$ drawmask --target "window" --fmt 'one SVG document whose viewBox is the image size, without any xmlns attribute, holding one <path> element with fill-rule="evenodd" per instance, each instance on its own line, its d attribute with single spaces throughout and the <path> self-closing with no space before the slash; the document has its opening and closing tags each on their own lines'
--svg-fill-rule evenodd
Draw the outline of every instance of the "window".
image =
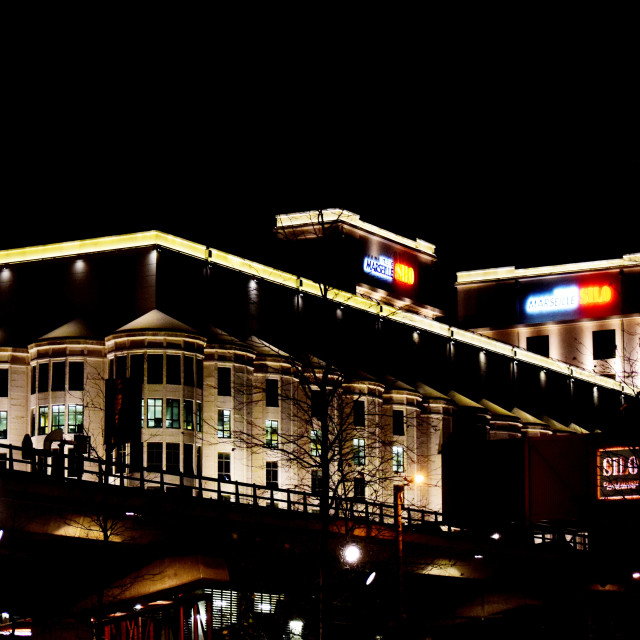
<svg viewBox="0 0 640 640">
<path fill-rule="evenodd" d="M 266 401 L 266 406 L 271 407 L 279 407 L 279 398 L 278 379 L 266 379 L 265 389 Z"/>
<path fill-rule="evenodd" d="M 7 439 L 8 435 L 8 411 L 0 411 L 0 439 Z"/>
<path fill-rule="evenodd" d="M 366 496 L 366 484 L 365 480 L 363 476 L 358 476 L 354 478 L 354 483 L 353 487 L 354 493 L 354 498 L 360 499 L 364 499 Z"/>
<path fill-rule="evenodd" d="M 40 363 L 38 366 L 38 392 L 47 392 L 49 389 L 49 363 Z"/>
<path fill-rule="evenodd" d="M 84 363 L 80 361 L 71 361 L 69 364 L 69 372 L 68 391 L 80 391 L 84 390 Z"/>
<path fill-rule="evenodd" d="M 311 492 L 316 495 L 321 492 L 321 486 L 322 482 L 321 481 L 322 477 L 320 469 L 313 469 L 311 473 Z"/>
<path fill-rule="evenodd" d="M 284 595 L 278 595 L 262 593 L 254 593 L 254 613 L 271 614 L 275 613 L 278 602 L 284 599 Z"/>
<path fill-rule="evenodd" d="M 319 390 L 311 390 L 311 418 L 322 418 L 323 414 L 324 406 L 324 398 L 322 392 Z"/>
<path fill-rule="evenodd" d="M 117 446 L 115 454 L 115 469 L 117 473 L 122 473 L 126 472 L 127 460 L 127 443 L 122 443 Z"/>
<path fill-rule="evenodd" d="M 174 354 L 167 354 L 166 359 L 166 384 L 178 385 L 182 385 L 181 364 L 181 359 L 180 355 Z"/>
<path fill-rule="evenodd" d="M 392 417 L 393 435 L 403 436 L 405 432 L 405 425 L 404 423 L 405 419 L 405 415 L 403 409 L 394 409 L 393 412 Z"/>
<path fill-rule="evenodd" d="M 277 488 L 278 484 L 278 461 L 266 461 L 266 487 Z"/>
<path fill-rule="evenodd" d="M 194 454 L 193 445 L 185 443 L 183 446 L 183 472 L 185 475 L 194 476 L 194 471 L 193 458 Z"/>
<path fill-rule="evenodd" d="M 526 339 L 526 349 L 531 352 L 545 357 L 549 357 L 549 335 L 540 335 L 538 336 L 528 336 Z"/>
<path fill-rule="evenodd" d="M 166 443 L 166 471 L 173 474 L 180 474 L 180 443 Z"/>
<path fill-rule="evenodd" d="M 130 357 L 130 378 L 138 383 L 142 383 L 144 380 L 144 354 L 132 354 Z"/>
<path fill-rule="evenodd" d="M 196 431 L 198 432 L 202 432 L 203 420 L 202 407 L 202 403 L 198 401 L 196 403 Z"/>
<path fill-rule="evenodd" d="M 231 396 L 231 369 L 227 367 L 220 367 L 219 365 L 217 374 L 218 376 L 218 396 Z"/>
<path fill-rule="evenodd" d="M 163 443 L 153 442 L 149 442 L 147 445 L 147 467 L 153 471 L 161 471 L 163 462 Z"/>
<path fill-rule="evenodd" d="M 147 357 L 147 384 L 163 384 L 163 372 L 164 358 L 162 354 L 149 354 Z"/>
<path fill-rule="evenodd" d="M 165 424 L 166 428 L 175 429 L 180 429 L 180 400 L 176 399 L 166 399 L 166 405 L 165 414 L 166 422 Z"/>
<path fill-rule="evenodd" d="M 218 452 L 218 478 L 224 480 L 231 481 L 231 453 Z"/>
<path fill-rule="evenodd" d="M 8 380 L 9 382 L 8 369 L 6 368 L 2 368 L 0 371 L 0 397 L 8 397 Z"/>
<path fill-rule="evenodd" d="M 183 428 L 186 430 L 193 430 L 194 426 L 194 409 L 193 400 L 189 399 L 185 399 L 183 405 Z"/>
<path fill-rule="evenodd" d="M 114 377 L 121 380 L 127 377 L 127 359 L 126 355 L 119 355 L 115 357 L 115 372 Z"/>
<path fill-rule="evenodd" d="M 310 438 L 311 448 L 311 456 L 321 456 L 321 431 L 317 429 L 312 429 Z"/>
<path fill-rule="evenodd" d="M 266 420 L 266 442 L 265 440 L 266 447 L 271 448 L 278 449 L 278 420 Z"/>
<path fill-rule="evenodd" d="M 31 394 L 32 394 L 36 393 L 37 375 L 36 370 L 37 372 L 36 366 L 32 366 L 31 369 Z"/>
<path fill-rule="evenodd" d="M 597 360 L 615 358 L 616 354 L 616 340 L 615 329 L 609 330 L 599 330 L 593 331 L 592 337 L 593 345 L 593 359 Z"/>
<path fill-rule="evenodd" d="M 56 361 L 52 363 L 51 388 L 52 391 L 64 391 L 65 389 L 66 363 L 63 361 Z"/>
<path fill-rule="evenodd" d="M 163 416 L 162 407 L 163 403 L 162 399 L 150 398 L 147 401 L 147 428 L 162 428 L 163 424 Z"/>
<path fill-rule="evenodd" d="M 197 358 L 195 363 L 196 365 L 196 384 L 199 389 L 203 389 L 203 361 L 201 358 Z"/>
<path fill-rule="evenodd" d="M 392 469 L 394 473 L 403 473 L 405 468 L 404 453 L 404 449 L 402 446 L 394 445 L 392 451 Z"/>
<path fill-rule="evenodd" d="M 353 438 L 353 464 L 357 466 L 363 466 L 365 463 L 365 442 L 364 438 Z"/>
<path fill-rule="evenodd" d="M 83 405 L 79 404 L 69 404 L 68 407 L 68 433 L 72 434 L 77 433 L 81 433 L 83 430 Z"/>
<path fill-rule="evenodd" d="M 184 386 L 194 387 L 194 357 L 186 355 L 184 357 Z"/>
<path fill-rule="evenodd" d="M 64 429 L 65 425 L 65 405 L 52 405 L 52 429 L 59 428 Z"/>
<path fill-rule="evenodd" d="M 355 400 L 353 404 L 353 422 L 354 426 L 365 426 L 365 400 Z"/>
<path fill-rule="evenodd" d="M 218 438 L 231 438 L 231 411 L 227 409 L 218 409 L 218 427 L 217 432 Z"/>
<path fill-rule="evenodd" d="M 38 435 L 43 435 L 49 432 L 49 406 L 39 406 L 38 413 Z"/>
<path fill-rule="evenodd" d="M 212 625 L 213 629 L 220 629 L 236 623 L 238 619 L 238 594 L 236 591 L 216 589 L 211 589 L 210 592 L 212 600 Z"/>
</svg>

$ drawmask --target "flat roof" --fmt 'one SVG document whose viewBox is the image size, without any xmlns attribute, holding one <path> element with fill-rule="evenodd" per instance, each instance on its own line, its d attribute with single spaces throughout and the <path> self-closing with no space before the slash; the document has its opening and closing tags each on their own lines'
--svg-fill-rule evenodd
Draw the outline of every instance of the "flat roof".
<svg viewBox="0 0 640 640">
<path fill-rule="evenodd" d="M 281 229 L 297 227 L 313 226 L 320 224 L 320 213 L 325 223 L 332 223 L 339 222 L 369 234 L 376 235 L 386 240 L 400 244 L 420 253 L 426 254 L 431 258 L 435 258 L 435 245 L 420 239 L 412 240 L 376 226 L 361 220 L 359 215 L 343 209 L 333 208 L 329 209 L 317 210 L 287 214 L 276 215 L 277 228 Z"/>
<path fill-rule="evenodd" d="M 457 272 L 457 284 L 462 284 L 502 280 L 556 275 L 612 269 L 618 269 L 635 266 L 640 267 L 640 253 L 624 255 L 621 259 L 613 259 L 557 265 L 526 268 L 517 268 L 513 266 Z"/>
</svg>

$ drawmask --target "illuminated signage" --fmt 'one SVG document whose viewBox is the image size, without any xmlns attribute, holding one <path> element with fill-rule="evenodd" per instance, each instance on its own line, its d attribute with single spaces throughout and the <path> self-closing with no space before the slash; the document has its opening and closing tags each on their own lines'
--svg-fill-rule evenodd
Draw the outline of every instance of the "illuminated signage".
<svg viewBox="0 0 640 640">
<path fill-rule="evenodd" d="M 537 290 L 527 287 L 529 295 L 525 294 L 522 310 L 525 317 L 534 318 L 538 321 L 545 320 L 560 320 L 583 317 L 602 317 L 615 314 L 619 303 L 616 286 L 609 282 L 606 283 L 589 278 L 560 284 L 541 290 Z"/>
<path fill-rule="evenodd" d="M 598 498 L 610 500 L 617 499 L 640 499 L 640 475 L 639 470 L 640 450 L 625 448 L 609 448 L 598 450 Z"/>
<path fill-rule="evenodd" d="M 393 260 L 385 256 L 375 257 L 368 256 L 364 258 L 364 263 L 363 267 L 365 272 L 376 277 L 389 281 L 393 281 L 394 265 Z"/>
<path fill-rule="evenodd" d="M 366 273 L 378 278 L 391 282 L 396 281 L 405 284 L 412 285 L 415 281 L 415 271 L 411 266 L 398 262 L 394 262 L 394 260 L 385 256 L 368 256 L 364 258 L 363 268 Z"/>
</svg>

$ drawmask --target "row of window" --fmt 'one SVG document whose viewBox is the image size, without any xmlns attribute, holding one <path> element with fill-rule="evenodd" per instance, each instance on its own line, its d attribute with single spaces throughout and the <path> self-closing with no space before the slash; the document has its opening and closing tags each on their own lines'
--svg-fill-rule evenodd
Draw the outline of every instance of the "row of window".
<svg viewBox="0 0 640 640">
<path fill-rule="evenodd" d="M 592 352 L 594 360 L 600 360 L 616 358 L 616 333 L 615 329 L 607 329 L 605 330 L 594 330 L 592 333 Z M 550 353 L 549 344 L 549 335 L 539 335 L 535 336 L 528 336 L 526 339 L 526 349 L 532 352 L 545 357 L 549 357 Z"/>
<path fill-rule="evenodd" d="M 50 391 L 84 391 L 84 362 L 80 361 L 54 361 L 52 362 L 43 362 L 31 367 L 31 393 L 42 393 Z"/>
<path fill-rule="evenodd" d="M 84 408 L 82 404 L 58 404 L 49 406 L 45 405 L 38 406 L 37 419 L 37 425 L 35 422 L 36 416 L 32 413 L 31 435 L 46 435 L 54 429 L 60 428 L 71 434 L 78 434 L 83 432 Z"/>
<path fill-rule="evenodd" d="M 203 423 L 202 410 L 202 403 L 191 399 L 175 399 L 147 398 L 145 412 L 145 399 L 142 400 L 142 424 L 144 428 L 146 416 L 146 428 L 160 428 L 193 430 L 195 425 L 195 431 L 201 432 Z"/>
</svg>

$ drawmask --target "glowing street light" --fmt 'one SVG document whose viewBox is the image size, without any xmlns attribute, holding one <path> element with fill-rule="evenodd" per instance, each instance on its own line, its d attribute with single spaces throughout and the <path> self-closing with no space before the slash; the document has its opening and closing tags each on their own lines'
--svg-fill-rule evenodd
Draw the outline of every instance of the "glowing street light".
<svg viewBox="0 0 640 640">
<path fill-rule="evenodd" d="M 349 564 L 353 564 L 357 563 L 360 559 L 362 554 L 361 550 L 356 544 L 350 544 L 343 548 L 342 555 L 345 562 Z"/>
</svg>

